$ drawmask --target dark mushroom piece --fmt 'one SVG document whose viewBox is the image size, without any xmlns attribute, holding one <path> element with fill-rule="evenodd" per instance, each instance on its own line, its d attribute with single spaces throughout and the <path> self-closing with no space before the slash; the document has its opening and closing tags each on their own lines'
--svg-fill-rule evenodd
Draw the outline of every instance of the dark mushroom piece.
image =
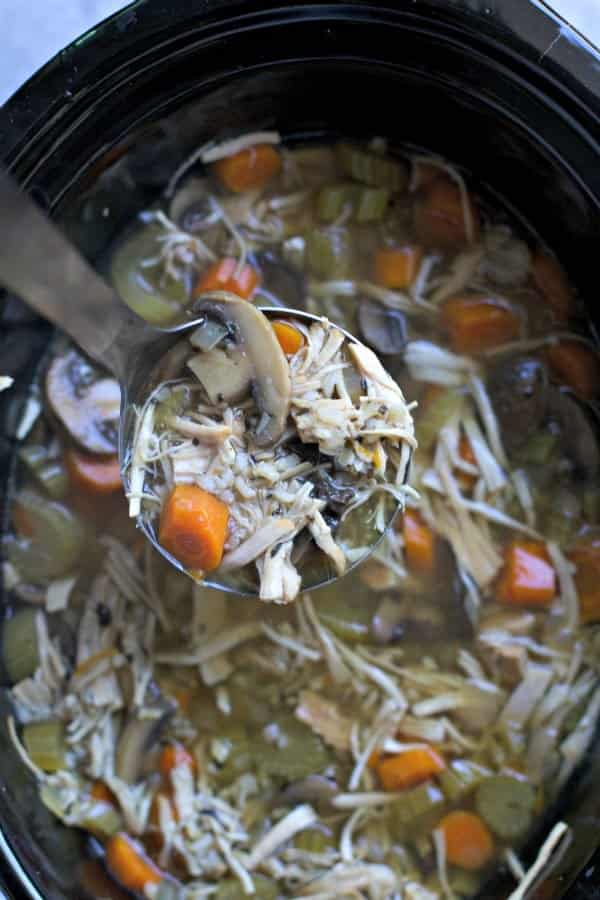
<svg viewBox="0 0 600 900">
<path fill-rule="evenodd" d="M 261 284 L 259 290 L 259 295 L 263 295 L 272 305 L 285 307 L 293 309 L 304 309 L 307 291 L 305 278 L 302 272 L 282 259 L 274 250 L 265 250 L 255 254 L 252 262 L 261 274 Z"/>
<path fill-rule="evenodd" d="M 104 377 L 74 348 L 53 359 L 46 376 L 46 393 L 51 410 L 76 442 L 84 449 L 92 453 L 103 454 L 113 454 L 117 451 L 120 409 L 120 390 L 118 382 L 114 378 Z"/>
<path fill-rule="evenodd" d="M 206 180 L 198 177 L 190 177 L 176 191 L 169 205 L 168 215 L 171 220 L 183 230 L 192 233 L 204 231 L 219 221 L 220 215 L 214 204 L 212 203 Z"/>
<path fill-rule="evenodd" d="M 274 797 L 273 806 L 288 806 L 292 807 L 302 803 L 309 803 L 317 807 L 320 812 L 331 811 L 332 800 L 339 792 L 339 787 L 335 781 L 322 775 L 313 774 L 289 783 Z"/>
<path fill-rule="evenodd" d="M 492 371 L 487 383 L 488 392 L 501 429 L 503 442 L 509 454 L 516 450 L 538 431 L 547 413 L 548 401 L 548 375 L 545 365 L 537 358 L 526 356 L 504 358 Z"/>
<path fill-rule="evenodd" d="M 141 777 L 144 771 L 145 758 L 147 754 L 157 742 L 169 716 L 173 714 L 173 708 L 165 703 L 163 713 L 159 718 L 149 719 L 143 719 L 133 716 L 125 724 L 118 741 L 115 754 L 115 775 L 128 784 L 135 784 Z"/>
<path fill-rule="evenodd" d="M 405 316 L 398 310 L 388 308 L 376 301 L 366 298 L 360 301 L 358 312 L 359 327 L 363 340 L 377 352 L 384 355 L 400 353 L 404 350 L 407 340 L 407 332 Z"/>
<path fill-rule="evenodd" d="M 223 349 L 216 347 L 205 353 L 196 354 L 188 362 L 188 366 L 200 380 L 212 402 L 231 402 L 252 391 L 260 413 L 260 418 L 254 433 L 255 443 L 259 446 L 269 446 L 276 442 L 284 431 L 289 411 L 291 396 L 291 383 L 288 363 L 269 321 L 256 307 L 234 295 L 221 292 L 213 298 L 208 297 L 195 305 L 195 312 L 221 323 L 227 328 L 231 338 Z"/>
<path fill-rule="evenodd" d="M 593 481 L 600 473 L 600 447 L 598 441 L 600 430 L 600 423 L 596 409 L 578 397 L 570 389 L 553 385 L 548 389 L 548 416 L 559 425 L 562 444 L 567 455 L 573 462 L 577 473 L 584 481 Z"/>
</svg>

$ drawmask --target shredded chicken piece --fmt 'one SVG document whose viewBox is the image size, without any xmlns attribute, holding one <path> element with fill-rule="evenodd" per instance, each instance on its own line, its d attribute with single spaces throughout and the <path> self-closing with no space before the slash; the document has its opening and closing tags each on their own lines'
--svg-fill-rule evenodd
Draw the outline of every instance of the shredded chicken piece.
<svg viewBox="0 0 600 900">
<path fill-rule="evenodd" d="M 314 731 L 329 745 L 336 749 L 344 751 L 350 749 L 350 736 L 352 725 L 352 720 L 341 714 L 334 703 L 323 698 L 313 691 L 305 690 L 299 694 L 299 703 L 294 713 L 298 719 L 308 725 Z"/>
</svg>

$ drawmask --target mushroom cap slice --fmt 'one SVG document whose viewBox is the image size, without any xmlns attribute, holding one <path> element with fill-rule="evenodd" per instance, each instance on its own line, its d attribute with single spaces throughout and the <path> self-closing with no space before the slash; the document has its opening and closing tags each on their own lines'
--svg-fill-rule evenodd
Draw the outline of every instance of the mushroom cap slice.
<svg viewBox="0 0 600 900">
<path fill-rule="evenodd" d="M 247 301 L 227 292 L 215 292 L 195 305 L 195 312 L 214 316 L 222 321 L 234 336 L 235 352 L 243 354 L 249 362 L 252 372 L 252 391 L 261 416 L 254 434 L 254 441 L 259 446 L 268 446 L 275 443 L 283 433 L 289 413 L 291 397 L 291 382 L 288 362 L 268 319 L 260 310 Z"/>
<path fill-rule="evenodd" d="M 52 411 L 61 422 L 75 441 L 84 449 L 92 453 L 103 454 L 113 454 L 117 451 L 120 408 L 120 390 L 118 382 L 114 378 L 98 377 L 98 371 L 74 348 L 53 359 L 46 376 L 46 395 Z"/>
</svg>

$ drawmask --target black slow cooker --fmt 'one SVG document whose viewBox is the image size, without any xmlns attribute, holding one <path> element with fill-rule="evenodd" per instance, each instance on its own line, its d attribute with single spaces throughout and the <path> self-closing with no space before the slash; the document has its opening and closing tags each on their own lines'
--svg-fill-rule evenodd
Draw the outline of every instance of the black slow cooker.
<svg viewBox="0 0 600 900">
<path fill-rule="evenodd" d="M 41 205 L 53 214 L 92 261 L 98 264 L 118 231 L 159 192 L 181 159 L 210 136 L 225 137 L 249 130 L 277 129 L 289 139 L 384 134 L 394 143 L 437 152 L 461 165 L 503 203 L 530 222 L 561 259 L 587 303 L 592 318 L 600 323 L 597 301 L 597 253 L 600 237 L 600 54 L 536 0 L 333 0 L 327 3 L 262 0 L 138 0 L 64 50 L 13 97 L 0 114 L 0 157 Z M 83 838 L 57 824 L 37 799 L 36 785 L 15 755 L 6 733 L 7 700 L 0 698 L 0 872 L 7 897 L 69 898 L 126 896 L 105 881 Z M 559 816 L 571 824 L 574 839 L 534 894 L 540 899 L 600 897 L 599 855 L 593 855 L 600 844 L 600 761 L 596 741 L 555 809 L 549 812 L 525 857 L 531 863 L 544 834 Z M 50 330 L 13 297 L 1 299 L 0 370 L 16 377 L 16 388 L 0 397 L 0 476 L 5 497 L 17 440 L 15 427 Z M 484 890 L 486 898 L 508 896 L 513 885 L 502 873 Z M 6 590 L 1 604 L 11 603 Z"/>
</svg>

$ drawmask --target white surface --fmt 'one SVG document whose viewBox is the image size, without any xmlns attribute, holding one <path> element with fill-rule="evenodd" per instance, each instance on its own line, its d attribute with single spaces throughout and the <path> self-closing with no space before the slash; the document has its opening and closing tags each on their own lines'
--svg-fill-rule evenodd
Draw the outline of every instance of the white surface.
<svg viewBox="0 0 600 900">
<path fill-rule="evenodd" d="M 104 18 L 127 5 L 123 0 L 0 0 L 0 103 L 4 102 L 25 80 L 61 49 Z M 563 17 L 600 47 L 600 0 L 547 0 Z"/>
</svg>

